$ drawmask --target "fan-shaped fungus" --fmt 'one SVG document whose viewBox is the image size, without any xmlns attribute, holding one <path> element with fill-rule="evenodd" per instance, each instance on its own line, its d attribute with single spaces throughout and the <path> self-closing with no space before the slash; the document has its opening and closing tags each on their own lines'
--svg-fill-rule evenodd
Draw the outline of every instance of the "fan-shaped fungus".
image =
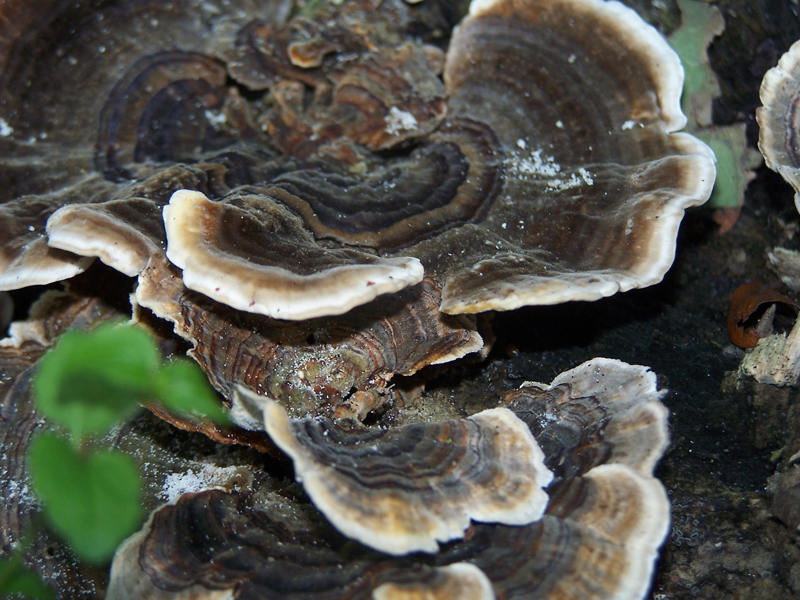
<svg viewBox="0 0 800 600">
<path fill-rule="evenodd" d="M 798 99 L 800 95 L 800 42 L 795 42 L 779 60 L 778 65 L 768 71 L 763 78 L 760 91 L 760 98 L 763 105 L 755 111 L 759 127 L 759 147 L 769 168 L 779 173 L 795 190 L 795 204 L 800 211 L 800 146 L 795 142 L 800 128 L 800 115 L 797 111 Z"/>
</svg>

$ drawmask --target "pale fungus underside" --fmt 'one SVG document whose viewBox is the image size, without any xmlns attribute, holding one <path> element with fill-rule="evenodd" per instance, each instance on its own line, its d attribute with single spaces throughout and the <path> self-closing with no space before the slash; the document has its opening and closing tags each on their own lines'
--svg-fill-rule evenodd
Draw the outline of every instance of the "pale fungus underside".
<svg viewBox="0 0 800 600">
<path fill-rule="evenodd" d="M 800 114 L 797 107 L 800 102 L 800 42 L 796 42 L 780 59 L 777 66 L 771 69 L 764 75 L 760 91 L 760 98 L 763 105 L 755 111 L 759 126 L 759 147 L 769 168 L 779 173 L 795 190 L 795 204 L 800 211 L 800 145 L 797 138 L 800 133 Z"/>
<path fill-rule="evenodd" d="M 677 230 L 685 209 L 706 201 L 714 181 L 714 155 L 694 137 L 676 132 L 685 122 L 679 104 L 683 75 L 678 59 L 657 32 L 621 4 L 599 0 L 475 0 L 456 29 L 452 9 L 435 0 L 323 2 L 298 15 L 288 0 L 63 3 L 11 1 L 0 17 L 0 291 L 67 280 L 88 269 L 93 258 L 130 279 L 135 320 L 162 319 L 175 330 L 164 351 L 186 351 L 199 363 L 243 430 L 228 431 L 162 414 L 168 421 L 228 443 L 243 443 L 280 457 L 262 431 L 290 456 L 308 497 L 268 486 L 187 494 L 155 512 L 144 528 L 121 547 L 113 566 L 109 598 L 466 598 L 465 589 L 476 598 L 643 598 L 669 518 L 664 490 L 651 474 L 666 445 L 666 414 L 652 372 L 600 358 L 559 376 L 551 386 L 532 384 L 506 396 L 506 406 L 460 419 L 406 424 L 384 429 L 360 423 L 391 406 L 406 409 L 396 378 L 485 349 L 474 313 L 600 297 L 659 282 L 673 260 Z M 97 296 L 13 327 L 0 353 L 3 402 L 30 402 L 29 378 L 36 358 L 54 338 L 46 330 Z M 24 435 L 1 481 L 7 487 L 24 477 Z M 35 426 L 28 403 L 25 426 Z"/>
</svg>

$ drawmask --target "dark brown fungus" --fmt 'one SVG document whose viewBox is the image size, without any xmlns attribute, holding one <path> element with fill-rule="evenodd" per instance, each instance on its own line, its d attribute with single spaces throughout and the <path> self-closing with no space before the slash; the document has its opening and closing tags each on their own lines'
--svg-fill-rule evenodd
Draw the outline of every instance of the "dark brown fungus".
<svg viewBox="0 0 800 600">
<path fill-rule="evenodd" d="M 225 13 L 214 5 L 185 0 L 165 4 L 136 0 L 123 3 L 65 4 L 56 0 L 44 0 L 34 5 L 17 0 L 11 0 L 3 6 L 15 5 L 19 7 L 13 23 L 5 19 L 4 55 L 0 60 L 0 96 L 3 118 L 11 130 L 10 138 L 35 143 L 64 144 L 81 152 L 89 150 L 85 157 L 93 164 L 95 144 L 112 143 L 129 142 L 149 133 L 146 129 L 153 123 L 147 116 L 167 112 L 182 95 L 174 85 L 178 81 L 194 81 L 200 91 L 207 81 L 213 91 L 219 87 L 219 77 L 210 61 L 224 28 L 254 18 L 274 18 L 281 2 L 257 3 L 246 0 L 233 0 Z M 144 116 L 145 131 L 130 131 L 134 109 Z M 183 111 L 179 108 L 172 116 L 183 117 Z M 115 135 L 115 130 L 123 134 L 122 139 Z"/>
<path fill-rule="evenodd" d="M 293 459 L 296 476 L 316 506 L 339 531 L 365 545 L 389 554 L 400 555 L 418 551 L 438 552 L 439 543 L 461 538 L 472 520 L 523 525 L 541 518 L 548 497 L 543 490 L 552 478 L 552 473 L 544 467 L 542 453 L 527 426 L 506 408 L 488 409 L 467 419 L 439 422 L 421 422 L 390 429 L 349 427 L 324 418 L 291 419 L 276 402 L 240 390 L 246 401 L 261 403 L 267 432 L 276 444 Z"/>
<path fill-rule="evenodd" d="M 294 416 L 323 413 L 338 417 L 364 418 L 366 414 L 395 397 L 389 383 L 395 375 L 411 375 L 427 365 L 449 362 L 482 348 L 482 340 L 469 321 L 443 315 L 436 310 L 441 297 L 440 291 L 427 279 L 415 287 L 357 309 L 341 317 L 328 317 L 297 323 L 287 323 L 257 316 L 243 316 L 184 291 L 181 308 L 175 320 L 177 331 L 195 345 L 192 355 L 204 367 L 212 382 L 227 397 L 232 398 L 235 383 L 280 401 Z"/>
<path fill-rule="evenodd" d="M 727 320 L 727 329 L 730 340 L 739 347 L 746 348 L 755 348 L 759 339 L 769 336 L 772 332 L 772 320 L 774 316 L 774 307 L 776 303 L 783 303 L 796 307 L 800 307 L 799 303 L 778 292 L 774 286 L 756 282 L 740 285 L 733 293 Z M 756 314 L 761 306 L 766 304 L 772 305 L 766 312 L 757 318 Z"/>
<path fill-rule="evenodd" d="M 443 311 L 453 313 L 515 308 L 522 305 L 592 299 L 659 281 L 673 259 L 676 230 L 685 208 L 706 200 L 714 180 L 713 155 L 705 145 L 687 134 L 671 134 L 686 123 L 678 104 L 682 81 L 680 62 L 657 32 L 622 5 L 595 0 L 534 2 L 500 0 L 473 2 L 469 16 L 453 34 L 444 69 L 447 119 L 406 157 L 382 158 L 357 152 L 360 161 L 317 150 L 329 159 L 323 170 L 300 168 L 276 178 L 265 192 L 299 216 L 313 235 L 303 253 L 331 252 L 328 242 L 316 251 L 321 240 L 376 250 L 383 258 L 417 257 L 428 275 L 443 285 Z M 189 266 L 186 285 L 244 310 L 277 315 L 277 310 L 252 298 L 260 293 L 271 298 L 282 295 L 283 277 L 273 284 L 268 276 L 237 276 L 223 256 L 235 254 L 219 233 L 209 230 L 208 218 L 196 214 L 181 222 L 206 232 L 201 247 L 216 246 L 219 252 L 213 261 L 203 259 L 202 282 Z M 384 99 L 376 104 L 364 77 L 358 76 L 348 109 L 371 132 L 370 118 L 379 120 L 387 132 L 419 128 L 410 97 L 397 96 L 393 106 Z M 279 268 L 307 279 L 292 302 L 302 306 L 301 293 L 317 301 L 317 286 L 301 266 L 278 256 L 253 258 L 254 267 Z M 326 108 L 339 124 L 337 85 L 354 74 L 339 63 L 331 66 L 332 99 Z M 332 144 L 337 135 L 370 148 L 383 147 L 344 123 L 325 141 Z M 179 266 L 191 263 L 192 244 L 170 234 L 169 245 Z M 286 91 L 287 123 L 297 124 L 299 106 L 288 98 L 300 92 L 285 81 L 275 88 Z M 368 62 L 390 54 L 388 49 L 352 68 L 368 69 Z M 423 81 L 404 72 L 406 82 L 424 90 Z M 369 269 L 360 280 L 361 288 L 373 280 Z M 296 317 L 281 307 L 281 317 L 304 318 L 302 310 Z M 243 290 L 232 300 L 223 290 Z M 269 240 L 269 225 L 257 239 Z"/>
<path fill-rule="evenodd" d="M 449 96 L 447 117 L 476 120 L 488 125 L 497 139 L 503 183 L 478 231 L 452 229 L 442 236 L 454 249 L 455 259 L 440 252 L 432 265 L 422 258 L 427 270 L 438 271 L 446 266 L 443 307 L 446 312 L 471 312 L 581 299 L 588 300 L 659 281 L 673 259 L 676 230 L 684 208 L 706 200 L 714 180 L 713 155 L 705 145 L 685 134 L 668 134 L 686 123 L 678 104 L 683 74 L 678 60 L 658 33 L 620 3 L 593 1 L 473 1 L 468 19 L 453 33 L 444 74 Z M 419 247 L 434 250 L 425 241 Z"/>
<path fill-rule="evenodd" d="M 228 91 L 225 86 L 226 72 L 222 64 L 203 54 L 171 51 L 144 56 L 133 64 L 116 83 L 100 113 L 100 123 L 96 141 L 95 168 L 110 179 L 123 179 L 133 177 L 121 165 L 151 161 L 162 162 L 190 159 L 202 152 L 229 145 L 236 140 L 232 132 L 226 132 L 229 122 L 223 108 Z"/>
<path fill-rule="evenodd" d="M 444 87 L 427 46 L 406 43 L 394 48 L 385 48 L 379 53 L 369 52 L 359 61 L 343 61 L 345 67 L 328 72 L 325 81 L 317 84 L 315 100 L 309 107 L 304 106 L 304 85 L 296 79 L 282 80 L 274 86 L 273 95 L 277 108 L 266 118 L 263 126 L 283 153 L 305 158 L 313 154 L 330 157 L 348 165 L 350 170 L 358 171 L 366 169 L 371 157 L 354 142 L 371 151 L 387 150 L 406 142 L 418 140 L 430 134 L 441 122 L 445 115 Z"/>
<path fill-rule="evenodd" d="M 258 315 L 243 314 L 185 289 L 178 275 L 163 257 L 159 260 L 152 260 L 141 276 L 135 296 L 136 302 L 173 323 L 176 333 L 193 345 L 189 353 L 202 366 L 213 385 L 228 399 L 233 399 L 233 389 L 236 384 L 278 400 L 294 414 L 329 414 L 339 417 L 364 418 L 368 412 L 393 398 L 389 384 L 394 375 L 409 375 L 428 365 L 448 362 L 480 349 L 484 343 L 467 317 L 442 315 L 437 309 L 441 298 L 440 291 L 428 280 L 393 296 L 387 296 L 339 317 L 328 317 L 300 322 L 279 321 Z M 263 426 L 260 415 L 255 419 L 234 402 L 232 415 L 243 427 L 261 430 Z"/>
<path fill-rule="evenodd" d="M 450 361 L 480 349 L 483 343 L 470 318 L 439 313 L 440 289 L 428 280 L 394 295 L 386 296 L 344 315 L 297 322 L 278 321 L 259 315 L 243 314 L 186 289 L 174 267 L 169 264 L 160 248 L 161 224 L 158 202 L 144 196 L 152 195 L 149 185 L 135 189 L 139 197 L 130 201 L 64 208 L 51 221 L 51 237 L 81 253 L 86 247 L 114 267 L 140 279 L 134 297 L 138 305 L 173 323 L 175 332 L 193 346 L 189 353 L 203 367 L 213 385 L 231 401 L 236 383 L 281 401 L 294 414 L 320 413 L 360 418 L 394 397 L 389 385 L 394 374 L 409 375 L 428 365 Z M 162 190 L 188 178 L 200 178 L 198 172 L 174 167 L 171 177 L 160 180 Z M 234 406 L 234 418 L 245 427 L 262 430 L 261 418 L 254 420 Z"/>
<path fill-rule="evenodd" d="M 113 187 L 101 201 L 85 204 L 71 203 L 57 210 L 46 222 L 49 247 L 83 256 L 97 257 L 109 266 L 131 277 L 140 275 L 154 257 L 163 256 L 165 241 L 162 207 L 176 190 L 187 187 L 203 190 L 209 193 L 219 189 L 228 189 L 224 179 L 226 171 L 224 166 L 219 164 L 203 164 L 196 166 L 175 165 L 170 167 L 140 168 L 139 179 Z"/>
<path fill-rule="evenodd" d="M 706 146 L 687 134 L 672 133 L 686 122 L 679 108 L 682 74 L 678 59 L 657 32 L 620 4 L 598 0 L 477 0 L 451 38 L 440 80 L 441 53 L 408 37 L 417 8 L 400 1 L 329 3 L 285 23 L 282 3 L 266 3 L 259 9 L 242 0 L 219 11 L 185 0 L 154 8 L 132 1 L 120 9 L 102 8 L 90 24 L 80 6 L 42 23 L 35 17 L 21 19 L 31 31 L 7 44 L 0 93 L 7 101 L 1 114 L 8 140 L 47 166 L 36 171 L 44 190 L 13 186 L 0 214 L 3 235 L 1 287 L 9 288 L 65 278 L 86 267 L 86 259 L 45 247 L 44 225 L 55 209 L 67 204 L 96 204 L 134 197 L 117 189 L 155 175 L 171 161 L 191 161 L 222 174 L 222 185 L 185 185 L 167 208 L 168 255 L 185 270 L 186 285 L 236 308 L 295 320 L 337 314 L 418 281 L 425 273 L 442 291 L 443 312 L 468 313 L 579 299 L 588 300 L 659 281 L 673 259 L 676 231 L 685 208 L 705 201 L 714 180 L 713 156 Z M 54 233 L 52 245 L 96 256 L 90 244 L 66 243 Z M 49 141 L 32 150 L 22 142 L 41 133 Z M 131 266 L 141 254 L 136 248 L 118 263 Z M 71 158 L 47 162 L 49 148 Z M 178 52 L 174 39 L 189 40 Z M 53 39 L 57 48 L 38 47 Z M 264 90 L 264 99 L 247 91 Z"/>
<path fill-rule="evenodd" d="M 191 185 L 210 194 L 228 191 L 227 182 L 250 175 L 216 162 L 192 167 L 177 166 L 158 170 L 145 180 L 122 187 L 117 193 L 128 198 L 90 205 L 70 205 L 59 210 L 48 222 L 50 243 L 71 252 L 98 256 L 108 265 L 140 280 L 134 296 L 137 304 L 172 322 L 176 332 L 194 347 L 190 353 L 205 370 L 214 386 L 230 400 L 236 383 L 280 400 L 289 410 L 363 418 L 370 411 L 392 398 L 389 382 L 395 374 L 410 375 L 427 365 L 451 361 L 483 347 L 471 318 L 440 314 L 441 291 L 429 280 L 393 295 L 388 295 L 339 317 L 328 317 L 292 323 L 255 315 L 243 314 L 184 288 L 179 272 L 167 263 L 163 250 L 164 231 L 160 211 L 176 187 Z M 249 427 L 261 429 L 260 419 Z M 240 160 L 247 155 L 235 155 L 229 160 Z"/>
<path fill-rule="evenodd" d="M 422 598 L 454 599 L 469 586 L 476 599 L 493 599 L 487 580 L 474 565 L 453 564 L 439 567 L 429 564 L 415 564 L 405 559 L 390 559 L 348 541 L 333 530 L 307 506 L 290 502 L 279 495 L 260 493 L 227 494 L 219 490 L 181 496 L 175 503 L 155 512 L 143 530 L 130 538 L 118 550 L 113 564 L 107 599 L 112 600 L 194 598 L 198 600 L 312 598 L 371 599 L 376 588 L 387 598 L 416 598 L 415 593 L 423 592 Z"/>
<path fill-rule="evenodd" d="M 549 497 L 546 513 L 537 522 L 520 526 L 474 523 L 464 539 L 446 544 L 439 553 L 392 557 L 369 549 L 342 536 L 305 500 L 256 488 L 239 494 L 214 491 L 186 495 L 155 512 L 146 527 L 120 547 L 112 567 L 109 598 L 169 598 L 184 595 L 199 598 L 324 598 L 333 599 L 414 598 L 461 599 L 463 586 L 487 578 L 496 597 L 507 599 L 529 598 L 586 600 L 643 599 L 648 590 L 657 550 L 667 532 L 670 508 L 663 488 L 651 473 L 667 444 L 666 411 L 652 371 L 616 361 L 597 358 L 559 376 L 549 385 L 532 383 L 507 395 L 506 406 L 531 426 L 556 476 L 546 491 Z M 322 434 L 345 437 L 344 433 L 310 421 L 295 421 L 293 426 Z M 397 433 L 361 431 L 345 434 L 366 440 L 370 435 L 388 441 Z M 360 460 L 370 462 L 371 443 L 359 444 Z M 451 433 L 452 423 L 424 424 Z M 388 489 L 394 488 L 391 477 L 382 479 Z M 371 483 L 381 485 L 381 477 L 371 477 Z"/>
<path fill-rule="evenodd" d="M 797 109 L 800 96 L 800 42 L 795 42 L 780 59 L 777 66 L 769 70 L 763 78 L 760 90 L 760 98 L 763 105 L 755 111 L 759 127 L 759 147 L 769 168 L 779 173 L 795 190 L 795 204 L 800 211 L 800 146 L 797 142 L 797 137 L 800 130 L 800 115 Z"/>
<path fill-rule="evenodd" d="M 665 392 L 657 391 L 655 374 L 645 367 L 628 365 L 616 360 L 596 358 L 560 375 L 549 385 L 528 383 L 506 396 L 506 406 L 528 424 L 546 455 L 546 463 L 559 477 L 566 478 L 585 473 L 593 467 L 609 462 L 624 464 L 643 474 L 650 474 L 666 448 L 668 437 L 666 425 L 667 411 L 660 401 Z"/>
<path fill-rule="evenodd" d="M 677 228 L 685 208 L 705 201 L 713 183 L 713 157 L 706 146 L 677 130 L 685 123 L 678 104 L 683 76 L 677 58 L 655 31 L 618 3 L 595 0 L 476 0 L 442 52 L 428 45 L 436 20 L 403 0 L 324 2 L 288 20 L 291 2 L 203 1 L 79 3 L 7 1 L 0 23 L 0 288 L 10 289 L 72 277 L 96 258 L 138 281 L 134 296 L 139 319 L 147 309 L 170 322 L 245 427 L 264 427 L 232 394 L 236 385 L 280 402 L 296 420 L 283 420 L 336 438 L 341 426 L 303 416 L 361 417 L 392 399 L 391 378 L 477 350 L 483 342 L 465 313 L 599 297 L 659 281 L 672 261 Z M 211 491 L 184 496 L 155 512 L 145 528 L 119 549 L 108 597 L 286 598 L 461 597 L 464 587 L 501 598 L 643 598 L 667 524 L 669 505 L 651 470 L 666 446 L 666 417 L 652 373 L 601 359 L 562 375 L 550 386 L 533 384 L 508 396 L 507 407 L 530 426 L 554 475 L 544 516 L 526 525 L 459 524 L 439 553 L 392 557 L 343 536 L 292 486 L 274 495 L 278 480 L 240 492 Z M 421 440 L 468 460 L 487 446 L 449 443 L 482 428 L 478 415 L 472 419 L 375 431 L 356 426 L 346 439 L 380 438 L 383 456 L 417 429 L 453 436 Z M 316 448 L 292 434 L 286 447 L 306 456 Z M 472 507 L 482 496 L 474 487 L 455 503 Z M 372 477 L 369 491 L 392 494 Z M 19 340 L 36 333 L 12 327 Z"/>
<path fill-rule="evenodd" d="M 209 57 L 217 41 L 219 30 L 235 25 L 237 19 L 273 18 L 280 12 L 281 2 L 255 3 L 245 0 L 226 3 L 226 10 L 187 0 L 164 4 L 136 0 L 124 3 L 72 4 L 48 0 L 33 4 L 19 0 L 4 2 L 0 39 L 0 264 L 0 289 L 12 289 L 69 278 L 86 269 L 92 260 L 46 247 L 45 222 L 56 209 L 64 205 L 102 202 L 115 196 L 112 181 L 104 181 L 102 175 L 139 177 L 139 168 L 129 160 L 164 160 L 153 148 L 164 147 L 172 161 L 231 139 L 212 135 L 230 103 L 223 95 L 224 67 Z M 241 128 L 221 125 L 220 130 Z M 182 52 L 174 51 L 178 39 Z"/>
</svg>

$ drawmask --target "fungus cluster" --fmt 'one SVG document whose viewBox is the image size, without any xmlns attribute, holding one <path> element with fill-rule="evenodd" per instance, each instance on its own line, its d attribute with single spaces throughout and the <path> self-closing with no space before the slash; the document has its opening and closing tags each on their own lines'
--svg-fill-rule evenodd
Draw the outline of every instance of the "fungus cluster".
<svg viewBox="0 0 800 600">
<path fill-rule="evenodd" d="M 174 329 L 171 349 L 184 344 L 222 396 L 239 430 L 231 433 L 161 414 L 182 428 L 200 430 L 219 440 L 269 449 L 263 431 L 290 458 L 311 504 L 262 489 L 192 493 L 155 512 L 145 527 L 120 549 L 112 570 L 109 598 L 231 597 L 434 598 L 552 597 L 643 598 L 669 517 L 664 492 L 651 473 L 666 444 L 666 417 L 652 372 L 601 358 L 559 376 L 551 386 L 533 384 L 507 396 L 504 407 L 445 421 L 373 426 L 361 422 L 405 401 L 392 381 L 486 348 L 474 313 L 606 296 L 659 282 L 673 260 L 677 230 L 685 209 L 706 201 L 714 180 L 714 155 L 701 141 L 677 131 L 686 123 L 679 106 L 683 75 L 679 60 L 658 33 L 620 3 L 602 0 L 474 0 L 442 52 L 440 34 L 455 22 L 435 0 L 324 2 L 292 15 L 289 2 L 179 0 L 158 6 L 135 0 L 89 7 L 48 1 L 42 16 L 29 3 L 13 0 L 0 24 L 0 230 L 0 291 L 71 280 L 95 260 L 131 279 L 135 319 L 159 318 Z M 1 382 L 4 402 L 31 393 L 22 372 L 3 366 L 14 386 Z M 10 366 L 31 336 L 6 343 Z M 55 307 L 36 323 L 61 322 Z M 20 476 L 21 462 L 4 475 Z"/>
<path fill-rule="evenodd" d="M 669 525 L 669 505 L 664 488 L 651 473 L 667 444 L 666 409 L 661 403 L 653 372 L 610 359 L 595 359 L 557 377 L 550 385 L 530 383 L 506 395 L 502 411 L 527 424 L 544 452 L 544 466 L 553 472 L 546 512 L 528 524 L 510 525 L 473 523 L 466 538 L 446 545 L 436 554 L 419 553 L 396 557 L 369 549 L 394 536 L 397 551 L 405 544 L 406 528 L 420 524 L 394 520 L 416 510 L 420 521 L 436 512 L 458 519 L 464 488 L 480 484 L 495 470 L 488 440 L 480 453 L 470 449 L 454 434 L 453 449 L 442 450 L 441 433 L 475 429 L 477 416 L 469 423 L 428 423 L 394 432 L 346 432 L 330 423 L 302 419 L 291 422 L 271 404 L 266 408 L 267 419 L 276 418 L 273 433 L 291 450 L 297 470 L 316 505 L 320 495 L 347 500 L 348 506 L 331 504 L 321 508 L 328 521 L 304 504 L 262 489 L 238 494 L 215 490 L 185 495 L 154 513 L 145 528 L 120 546 L 112 570 L 109 598 L 169 598 L 173 594 L 201 599 L 220 598 L 463 598 L 462 589 L 479 598 L 643 598 L 648 588 L 655 557 Z M 373 531 L 366 545 L 349 540 L 348 517 L 359 509 Z M 403 441 L 391 451 L 400 463 L 393 466 L 377 449 L 390 436 Z M 475 495 L 475 504 L 485 508 L 493 489 Z M 422 509 L 416 504 L 421 498 L 437 500 Z M 525 454 L 516 450 L 507 460 L 520 459 Z M 356 460 L 367 462 L 364 471 L 356 467 Z M 320 481 L 319 469 L 324 468 L 328 479 Z M 449 478 L 460 471 L 460 485 Z M 313 436 L 313 443 L 303 444 L 305 436 Z M 387 507 L 381 519 L 371 518 Z M 407 468 L 416 462 L 425 468 Z"/>
</svg>

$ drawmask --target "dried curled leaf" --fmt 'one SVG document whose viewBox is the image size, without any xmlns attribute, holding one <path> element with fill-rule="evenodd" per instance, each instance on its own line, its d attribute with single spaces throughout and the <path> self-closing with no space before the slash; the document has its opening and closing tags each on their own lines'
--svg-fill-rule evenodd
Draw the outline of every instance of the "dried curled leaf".
<svg viewBox="0 0 800 600">
<path fill-rule="evenodd" d="M 783 303 L 800 308 L 799 303 L 777 292 L 774 285 L 769 285 L 757 282 L 751 282 L 739 286 L 733 293 L 727 321 L 727 327 L 730 340 L 739 347 L 746 348 L 754 348 L 760 339 L 772 334 L 772 319 L 774 315 L 774 309 L 770 309 L 755 322 L 753 322 L 753 315 L 765 304 Z"/>
</svg>

